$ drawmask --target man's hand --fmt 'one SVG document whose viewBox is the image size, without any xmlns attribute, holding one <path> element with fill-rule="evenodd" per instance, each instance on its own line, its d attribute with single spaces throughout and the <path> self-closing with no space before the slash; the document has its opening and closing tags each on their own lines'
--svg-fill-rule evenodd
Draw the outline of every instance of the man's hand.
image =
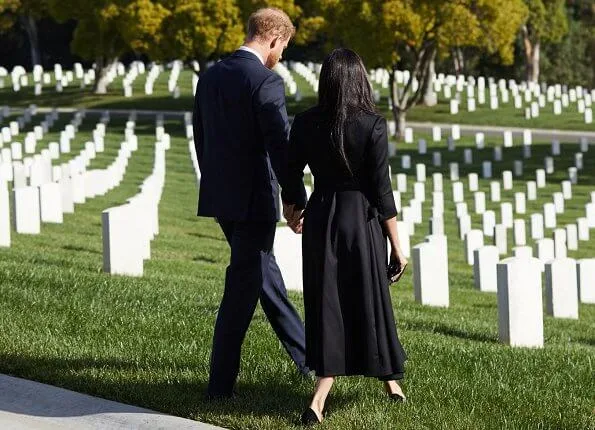
<svg viewBox="0 0 595 430">
<path fill-rule="evenodd" d="M 296 209 L 294 204 L 289 205 L 284 203 L 283 206 L 283 214 L 286 220 L 288 225 L 296 234 L 302 234 L 303 221 L 301 217 L 304 210 Z"/>
</svg>

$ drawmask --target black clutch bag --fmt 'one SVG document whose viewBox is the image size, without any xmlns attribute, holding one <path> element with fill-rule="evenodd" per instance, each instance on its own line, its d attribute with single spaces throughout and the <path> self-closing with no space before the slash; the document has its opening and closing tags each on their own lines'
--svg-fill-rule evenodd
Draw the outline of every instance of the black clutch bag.
<svg viewBox="0 0 595 430">
<path fill-rule="evenodd" d="M 397 283 L 403 274 L 407 266 L 407 264 L 401 267 L 400 263 L 390 263 L 388 266 L 387 270 L 387 274 L 389 279 L 391 283 Z"/>
</svg>

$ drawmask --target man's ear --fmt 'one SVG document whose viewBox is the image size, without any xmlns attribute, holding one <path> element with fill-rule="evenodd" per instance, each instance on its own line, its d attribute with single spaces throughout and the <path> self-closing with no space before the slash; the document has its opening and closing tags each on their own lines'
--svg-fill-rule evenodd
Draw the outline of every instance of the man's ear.
<svg viewBox="0 0 595 430">
<path fill-rule="evenodd" d="M 277 36 L 272 39 L 271 38 L 270 45 L 270 49 L 273 50 L 280 41 L 278 36 Z"/>
</svg>

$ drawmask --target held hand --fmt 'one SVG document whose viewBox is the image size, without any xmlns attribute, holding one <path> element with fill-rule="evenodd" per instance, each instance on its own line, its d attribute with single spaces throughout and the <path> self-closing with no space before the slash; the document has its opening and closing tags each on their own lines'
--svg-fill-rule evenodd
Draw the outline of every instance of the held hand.
<svg viewBox="0 0 595 430">
<path fill-rule="evenodd" d="M 285 203 L 283 203 L 283 215 L 285 219 L 286 219 L 288 224 L 292 224 L 296 223 L 299 219 L 301 212 L 295 210 L 295 205 L 293 204 L 289 205 Z"/>
</svg>

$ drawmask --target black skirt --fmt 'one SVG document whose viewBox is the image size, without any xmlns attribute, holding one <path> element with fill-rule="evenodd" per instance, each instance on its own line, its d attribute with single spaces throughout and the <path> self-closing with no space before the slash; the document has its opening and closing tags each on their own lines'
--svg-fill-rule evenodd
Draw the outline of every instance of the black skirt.
<svg viewBox="0 0 595 430">
<path fill-rule="evenodd" d="M 390 283 L 387 274 L 387 243 L 376 211 L 361 191 L 314 190 L 305 212 L 303 232 L 303 266 L 306 339 L 306 365 L 319 376 L 361 375 L 385 379 L 399 379 L 403 377 L 406 354 L 398 338 L 389 290 Z"/>
</svg>

